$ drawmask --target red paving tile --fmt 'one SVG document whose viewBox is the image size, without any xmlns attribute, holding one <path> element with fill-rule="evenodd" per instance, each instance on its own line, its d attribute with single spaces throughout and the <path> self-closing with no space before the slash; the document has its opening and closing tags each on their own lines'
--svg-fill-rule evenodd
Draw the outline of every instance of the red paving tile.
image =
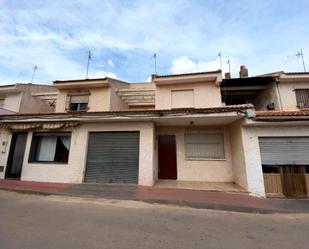
<svg viewBox="0 0 309 249">
<path fill-rule="evenodd" d="M 48 183 L 36 182 L 28 181 L 8 180 L 0 180 L 0 187 L 8 189 L 23 190 L 29 190 L 49 193 L 58 193 L 65 189 L 67 187 L 71 185 L 72 184 L 54 183 Z"/>
<path fill-rule="evenodd" d="M 210 203 L 230 205 L 239 205 L 248 207 L 263 208 L 271 208 L 271 206 L 267 203 L 266 199 L 251 196 L 245 193 L 230 193 L 213 191 L 197 190 L 176 189 L 166 188 L 144 187 L 138 187 L 136 197 L 140 199 L 154 199 L 189 201 L 189 202 Z"/>
<path fill-rule="evenodd" d="M 248 193 L 232 193 L 211 191 L 163 188 L 153 187 L 146 187 L 134 185 L 100 184 L 74 184 L 52 183 L 47 183 L 27 181 L 7 180 L 0 180 L 0 189 L 13 190 L 22 190 L 45 193 L 75 196 L 91 196 L 97 198 L 122 199 L 153 201 L 176 202 L 191 204 L 196 204 L 200 206 L 200 204 L 205 207 L 214 206 L 215 208 L 219 205 L 226 207 L 222 210 L 234 210 L 240 207 L 258 210 L 263 210 L 302 212 L 309 212 L 309 200 L 286 200 L 267 199 L 250 196 Z"/>
<path fill-rule="evenodd" d="M 250 196 L 245 193 L 230 193 L 210 191 L 200 190 L 173 189 L 169 188 L 147 187 L 139 186 L 135 187 L 129 192 L 124 191 L 123 186 L 111 185 L 100 185 L 94 184 L 90 186 L 94 189 L 91 195 L 99 197 L 115 197 L 116 200 L 120 196 L 127 195 L 129 198 L 145 200 L 162 200 L 183 201 L 201 203 L 210 203 L 230 205 L 238 205 L 250 207 L 268 208 L 270 207 L 264 199 Z M 19 190 L 27 190 L 48 193 L 72 193 L 78 196 L 83 195 L 88 195 L 89 193 L 89 185 L 78 184 L 80 185 L 57 183 L 47 183 L 27 181 L 9 180 L 0 180 L 0 188 Z M 110 191 L 112 186 L 114 191 Z M 75 189 L 75 191 L 70 191 L 71 189 Z M 77 191 L 75 186 L 78 186 Z"/>
</svg>

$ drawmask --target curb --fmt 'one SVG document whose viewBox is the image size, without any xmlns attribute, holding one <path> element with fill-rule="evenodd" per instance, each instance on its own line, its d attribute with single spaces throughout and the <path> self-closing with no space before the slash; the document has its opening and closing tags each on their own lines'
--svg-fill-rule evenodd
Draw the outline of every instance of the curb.
<svg viewBox="0 0 309 249">
<path fill-rule="evenodd" d="M 258 208 L 242 206 L 230 205 L 215 203 L 210 203 L 192 202 L 180 200 L 163 200 L 143 199 L 139 199 L 139 201 L 143 201 L 147 203 L 156 204 L 160 204 L 173 205 L 181 207 L 188 207 L 196 209 L 203 209 L 214 210 L 223 211 L 236 212 L 243 213 L 264 214 L 275 214 L 282 213 L 280 214 L 296 213 L 294 212 L 288 211 L 286 210 L 274 209 Z"/>
<path fill-rule="evenodd" d="M 237 212 L 242 213 L 265 214 L 275 214 L 282 213 L 280 214 L 297 213 L 304 213 L 306 212 L 294 211 L 294 212 L 286 210 L 278 209 L 258 208 L 243 206 L 230 205 L 215 203 L 209 203 L 193 202 L 181 200 L 175 200 L 153 199 L 128 199 L 106 198 L 104 199 L 126 200 L 141 201 L 147 203 L 153 204 L 157 204 L 172 205 L 180 207 L 188 207 L 196 209 L 205 209 L 222 211 Z M 84 197 L 96 199 L 103 199 L 99 197 L 91 195 L 75 195 L 66 193 L 52 192 L 47 192 L 35 190 L 21 189 L 14 189 L 10 188 L 0 187 L 0 190 L 17 193 L 24 194 L 35 195 L 48 196 L 55 195 L 59 196 L 80 197 Z"/>
</svg>

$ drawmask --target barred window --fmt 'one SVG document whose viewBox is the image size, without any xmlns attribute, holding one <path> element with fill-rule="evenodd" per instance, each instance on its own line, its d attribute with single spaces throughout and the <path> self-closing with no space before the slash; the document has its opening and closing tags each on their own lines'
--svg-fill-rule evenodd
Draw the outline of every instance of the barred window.
<svg viewBox="0 0 309 249">
<path fill-rule="evenodd" d="M 296 89 L 294 90 L 296 95 L 297 107 L 302 108 L 309 108 L 309 89 Z"/>
<path fill-rule="evenodd" d="M 225 159 L 224 141 L 224 137 L 223 133 L 192 133 L 188 134 L 185 134 L 185 141 L 186 159 Z"/>
</svg>

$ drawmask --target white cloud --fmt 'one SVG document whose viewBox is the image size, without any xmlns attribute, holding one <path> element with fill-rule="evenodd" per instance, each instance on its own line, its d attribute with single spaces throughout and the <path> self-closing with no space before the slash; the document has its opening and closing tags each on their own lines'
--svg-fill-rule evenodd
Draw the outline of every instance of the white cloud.
<svg viewBox="0 0 309 249">
<path fill-rule="evenodd" d="M 107 62 L 110 67 L 114 67 L 114 64 L 112 60 L 110 59 L 109 58 Z"/>
<path fill-rule="evenodd" d="M 169 71 L 173 74 L 188 73 L 193 72 L 214 71 L 220 69 L 220 62 L 219 58 L 215 59 L 216 60 L 205 61 L 201 60 L 199 61 L 195 61 L 186 56 L 182 56 L 173 60 L 172 63 L 171 67 Z M 230 59 L 231 72 L 233 77 L 238 77 L 238 74 L 239 68 L 241 64 L 236 58 L 232 57 Z M 224 57 L 222 59 L 222 71 L 223 75 L 228 72 L 229 72 L 228 58 Z"/>
<path fill-rule="evenodd" d="M 90 78 L 102 78 L 107 77 L 117 79 L 117 75 L 111 72 L 101 71 L 97 71 L 93 74 L 90 74 Z"/>
<path fill-rule="evenodd" d="M 151 71 L 143 59 L 154 52 L 158 51 L 158 70 L 166 74 L 173 57 L 170 73 L 177 73 L 215 70 L 219 68 L 219 61 L 214 58 L 219 51 L 228 54 L 232 64 L 232 73 L 237 77 L 240 64 L 247 64 L 251 75 L 274 70 L 283 69 L 288 71 L 301 69 L 301 63 L 297 60 L 282 63 L 279 58 L 303 47 L 305 60 L 309 62 L 309 48 L 306 41 L 309 37 L 306 8 L 302 8 L 303 3 L 276 3 L 253 1 L 244 5 L 241 1 L 218 2 L 215 6 L 210 3 L 201 4 L 183 0 L 171 1 L 129 1 L 124 5 L 123 1 L 97 0 L 54 1 L 48 0 L 43 2 L 34 0 L 22 1 L 0 1 L 0 78 L 12 82 L 25 78 L 25 80 L 31 79 L 31 69 L 35 63 L 40 67 L 36 80 L 48 82 L 57 79 L 85 77 L 85 57 L 78 56 L 84 51 L 106 52 L 104 57 L 92 62 L 92 68 L 99 69 L 104 62 L 111 67 L 117 66 L 116 73 L 101 71 L 113 75 L 125 75 L 130 79 L 140 77 L 145 78 Z M 281 11 L 277 9 L 290 10 L 290 6 L 298 10 L 298 15 L 291 16 L 289 11 Z M 227 71 L 227 65 L 223 61 L 223 72 Z M 274 21 L 281 12 L 280 22 Z M 278 33 L 280 38 L 278 43 Z"/>
<path fill-rule="evenodd" d="M 186 56 L 182 56 L 177 58 L 172 61 L 172 65 L 170 69 L 170 72 L 174 74 L 183 73 L 195 72 L 208 71 L 212 71 L 220 69 L 220 64 L 217 60 L 209 61 L 196 61 L 196 62 L 192 60 Z"/>
<path fill-rule="evenodd" d="M 148 76 L 145 82 L 151 82 L 152 78 L 150 75 L 149 78 Z"/>
</svg>

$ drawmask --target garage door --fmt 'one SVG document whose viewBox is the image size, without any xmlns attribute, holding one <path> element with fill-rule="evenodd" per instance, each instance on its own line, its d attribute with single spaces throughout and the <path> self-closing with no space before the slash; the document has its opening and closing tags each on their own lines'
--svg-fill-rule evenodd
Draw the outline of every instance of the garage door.
<svg viewBox="0 0 309 249">
<path fill-rule="evenodd" d="M 89 134 L 89 138 L 87 160 L 85 178 L 85 182 L 119 183 L 137 183 L 138 179 L 139 146 L 139 132 L 93 132 Z"/>
<path fill-rule="evenodd" d="M 309 165 L 309 137 L 260 137 L 259 140 L 260 150 L 261 154 L 262 164 L 267 165 Z"/>
</svg>

